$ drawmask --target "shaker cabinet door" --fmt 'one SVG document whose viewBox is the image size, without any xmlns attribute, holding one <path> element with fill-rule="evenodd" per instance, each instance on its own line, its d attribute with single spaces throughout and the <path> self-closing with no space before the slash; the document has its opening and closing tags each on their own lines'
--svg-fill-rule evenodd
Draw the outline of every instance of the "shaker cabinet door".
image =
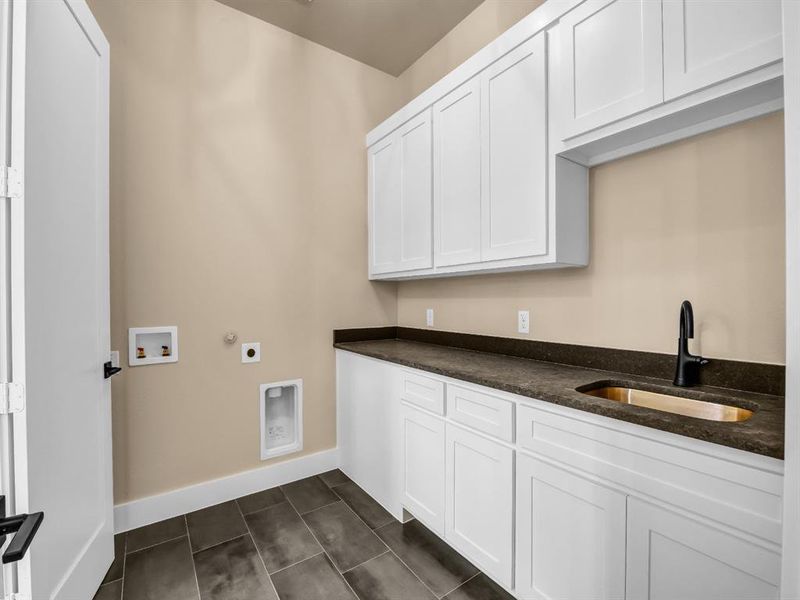
<svg viewBox="0 0 800 600">
<path fill-rule="evenodd" d="M 480 79 L 475 77 L 456 89 L 434 105 L 434 163 L 435 265 L 439 267 L 475 263 L 481 261 L 481 176 Z"/>
<path fill-rule="evenodd" d="M 665 99 L 669 100 L 780 60 L 782 56 L 781 0 L 664 0 L 663 9 L 664 51 L 664 84 Z"/>
<path fill-rule="evenodd" d="M 563 100 L 564 135 L 567 139 L 647 109 L 663 101 L 662 29 L 661 0 L 587 0 L 561 19 L 561 30 L 563 67 L 561 71 Z"/>
<path fill-rule="evenodd" d="M 431 113 L 428 109 L 368 149 L 370 237 L 370 274 L 392 273 L 432 268 L 432 146 Z"/>
<path fill-rule="evenodd" d="M 482 260 L 500 260 L 547 254 L 548 213 L 547 208 L 547 137 L 545 36 L 541 33 L 489 66 L 481 75 L 482 145 L 484 156 L 482 162 Z"/>
<path fill-rule="evenodd" d="M 490 440 L 468 430 L 448 423 L 446 429 L 446 525 L 445 538 L 452 546 L 484 571 L 509 588 L 513 585 L 512 577 L 513 563 L 513 450 L 504 445 Z"/>
<path fill-rule="evenodd" d="M 628 600 L 676 600 L 769 600 L 779 598 L 780 557 L 778 553 L 717 528 L 635 498 L 630 498 L 628 503 L 627 596 Z"/>
<path fill-rule="evenodd" d="M 540 600 L 623 600 L 625 595 L 626 495 L 534 457 L 518 453 L 517 460 L 516 589 L 520 598 Z"/>
<path fill-rule="evenodd" d="M 444 420 L 403 403 L 402 408 L 401 445 L 402 501 L 404 506 L 419 520 L 442 537 L 444 533 L 445 513 L 445 424 Z"/>
</svg>

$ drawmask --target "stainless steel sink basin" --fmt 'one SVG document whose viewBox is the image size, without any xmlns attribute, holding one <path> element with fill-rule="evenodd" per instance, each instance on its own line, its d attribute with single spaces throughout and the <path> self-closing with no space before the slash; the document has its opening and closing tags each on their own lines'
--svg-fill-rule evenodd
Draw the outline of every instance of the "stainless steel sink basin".
<svg viewBox="0 0 800 600">
<path fill-rule="evenodd" d="M 681 415 L 713 421 L 724 422 L 740 422 L 748 419 L 754 414 L 750 410 L 733 406 L 669 395 L 626 387 L 608 386 L 579 390 L 584 394 L 628 404 Z"/>
</svg>

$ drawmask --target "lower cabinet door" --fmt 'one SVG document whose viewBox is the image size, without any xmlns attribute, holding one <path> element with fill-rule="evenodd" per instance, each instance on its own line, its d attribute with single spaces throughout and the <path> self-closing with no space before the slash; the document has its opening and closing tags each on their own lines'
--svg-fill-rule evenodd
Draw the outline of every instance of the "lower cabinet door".
<svg viewBox="0 0 800 600">
<path fill-rule="evenodd" d="M 507 446 L 448 423 L 446 431 L 447 449 L 446 472 L 446 526 L 445 539 L 455 548 L 485 572 L 510 589 L 513 585 L 513 450 Z"/>
<path fill-rule="evenodd" d="M 628 510 L 627 600 L 771 600 L 779 597 L 780 557 L 778 553 L 693 519 L 634 498 L 629 498 Z"/>
<path fill-rule="evenodd" d="M 402 419 L 401 435 L 402 453 L 402 503 L 416 518 L 441 536 L 444 536 L 445 492 L 445 425 L 444 420 L 403 403 L 401 411 Z"/>
<path fill-rule="evenodd" d="M 541 600 L 608 600 L 625 598 L 626 498 L 624 494 L 522 453 L 517 454 L 516 594 L 519 598 Z"/>
</svg>

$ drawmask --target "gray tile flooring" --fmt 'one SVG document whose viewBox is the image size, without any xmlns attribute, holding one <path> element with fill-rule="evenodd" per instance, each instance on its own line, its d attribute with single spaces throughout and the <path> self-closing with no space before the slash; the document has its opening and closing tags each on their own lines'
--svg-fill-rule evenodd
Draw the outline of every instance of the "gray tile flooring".
<svg viewBox="0 0 800 600">
<path fill-rule="evenodd" d="M 511 600 L 510 596 L 416 520 L 401 524 L 342 472 L 335 470 L 117 535 L 114 540 L 116 558 L 94 600 L 375 600 Z"/>
</svg>

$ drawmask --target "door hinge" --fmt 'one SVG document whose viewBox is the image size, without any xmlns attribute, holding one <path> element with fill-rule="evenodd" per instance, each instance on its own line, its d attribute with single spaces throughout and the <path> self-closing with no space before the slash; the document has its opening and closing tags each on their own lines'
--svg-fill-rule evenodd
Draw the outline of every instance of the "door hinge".
<svg viewBox="0 0 800 600">
<path fill-rule="evenodd" d="M 2 166 L 0 169 L 0 197 L 9 198 L 20 198 L 22 195 L 22 180 L 18 169 L 6 166 Z"/>
<path fill-rule="evenodd" d="M 25 400 L 24 385 L 11 382 L 9 383 L 0 383 L 0 414 L 10 414 L 20 412 L 24 410 Z"/>
</svg>

